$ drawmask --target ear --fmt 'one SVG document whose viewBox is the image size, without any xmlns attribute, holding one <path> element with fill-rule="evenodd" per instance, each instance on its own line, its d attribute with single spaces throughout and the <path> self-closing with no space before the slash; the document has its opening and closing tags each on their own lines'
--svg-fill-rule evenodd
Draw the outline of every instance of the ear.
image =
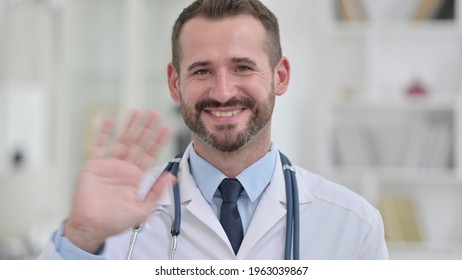
<svg viewBox="0 0 462 280">
<path fill-rule="evenodd" d="M 275 68 L 274 73 L 275 71 L 274 77 L 275 81 L 274 82 L 274 89 L 276 96 L 280 96 L 284 94 L 288 88 L 290 79 L 290 65 L 289 61 L 286 57 L 282 57 L 280 61 Z"/>
<path fill-rule="evenodd" d="M 169 62 L 167 71 L 168 77 L 168 85 L 171 97 L 174 101 L 179 102 L 181 98 L 180 96 L 179 81 L 179 74 L 171 62 L 170 64 Z"/>
</svg>

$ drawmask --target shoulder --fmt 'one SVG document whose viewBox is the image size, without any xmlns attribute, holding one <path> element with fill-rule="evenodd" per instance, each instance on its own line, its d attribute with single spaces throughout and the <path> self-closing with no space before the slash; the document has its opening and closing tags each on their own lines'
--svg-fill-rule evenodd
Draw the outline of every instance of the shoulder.
<svg viewBox="0 0 462 280">
<path fill-rule="evenodd" d="M 312 202 L 318 205 L 323 205 L 324 208 L 334 211 L 353 215 L 372 226 L 380 219 L 380 215 L 377 209 L 369 202 L 365 198 L 343 185 L 336 183 L 317 174 L 315 174 L 300 167 L 296 166 L 297 178 L 300 196 L 310 197 Z"/>
<path fill-rule="evenodd" d="M 152 168 L 145 173 L 143 178 L 141 182 L 140 181 L 139 192 L 141 197 L 144 197 L 145 195 L 151 188 L 155 182 L 164 170 L 165 166 L 158 166 Z"/>
</svg>

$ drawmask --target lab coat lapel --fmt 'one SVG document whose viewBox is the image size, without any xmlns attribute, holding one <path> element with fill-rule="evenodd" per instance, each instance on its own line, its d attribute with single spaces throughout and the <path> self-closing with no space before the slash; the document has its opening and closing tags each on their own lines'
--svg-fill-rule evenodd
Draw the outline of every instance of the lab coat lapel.
<svg viewBox="0 0 462 280">
<path fill-rule="evenodd" d="M 281 228 L 285 229 L 286 204 L 285 182 L 279 155 L 271 183 L 263 193 L 244 238 L 236 258 L 239 259 L 245 259 L 266 233 L 277 228 Z M 198 188 L 190 172 L 188 160 L 190 147 L 188 147 L 180 163 L 180 171 L 178 175 L 179 185 L 180 183 L 181 201 L 183 210 L 195 217 L 217 237 L 220 242 L 223 242 L 229 250 L 227 253 L 228 257 L 234 256 L 230 243 L 218 219 Z M 308 188 L 303 187 L 303 184 L 299 184 L 299 203 L 303 204 L 311 202 L 313 198 Z M 171 191 L 164 194 L 159 200 L 160 204 L 167 206 L 173 206 L 173 196 Z M 268 246 L 281 246 L 281 254 L 283 254 L 283 244 L 268 244 Z M 280 227 L 276 224 L 283 223 Z M 282 229 L 281 234 L 286 232 Z M 302 178 L 301 182 L 305 181 Z"/>
<path fill-rule="evenodd" d="M 182 205 L 186 205 L 184 210 L 195 217 L 208 228 L 223 242 L 229 247 L 230 252 L 234 255 L 231 245 L 226 234 L 217 217 L 208 203 L 203 196 L 196 184 L 191 174 L 188 161 L 190 146 L 186 151 L 184 157 L 180 164 L 180 170 L 179 179 Z M 185 211 L 185 216 L 188 214 Z"/>
<path fill-rule="evenodd" d="M 188 189 L 183 192 L 185 195 L 185 203 L 187 204 L 185 210 L 195 217 L 224 241 L 224 242 L 229 243 L 226 235 L 218 219 L 213 211 L 211 207 L 204 198 L 202 194 L 198 188 L 193 187 L 194 185 L 187 184 L 189 185 L 185 185 Z"/>
<path fill-rule="evenodd" d="M 280 160 L 278 160 L 273 177 L 271 182 L 263 194 L 260 200 L 244 238 L 237 256 L 238 259 L 245 259 L 246 257 L 266 233 L 268 233 L 279 222 L 285 223 L 286 210 L 285 205 L 286 198 L 285 191 L 285 183 Z"/>
</svg>

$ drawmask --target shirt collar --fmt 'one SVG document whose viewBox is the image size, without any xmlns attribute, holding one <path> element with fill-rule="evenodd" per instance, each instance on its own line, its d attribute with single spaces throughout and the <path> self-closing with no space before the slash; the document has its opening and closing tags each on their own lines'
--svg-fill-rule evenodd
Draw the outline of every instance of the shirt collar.
<svg viewBox="0 0 462 280">
<path fill-rule="evenodd" d="M 268 153 L 256 162 L 243 171 L 236 177 L 242 184 L 246 194 L 253 203 L 256 199 L 261 195 L 263 191 L 269 184 L 272 178 L 276 164 L 277 152 L 273 144 Z M 199 156 L 192 146 L 189 159 L 189 162 L 191 173 L 198 187 L 207 201 L 211 204 L 214 195 L 221 181 L 226 177 L 222 172 Z"/>
</svg>

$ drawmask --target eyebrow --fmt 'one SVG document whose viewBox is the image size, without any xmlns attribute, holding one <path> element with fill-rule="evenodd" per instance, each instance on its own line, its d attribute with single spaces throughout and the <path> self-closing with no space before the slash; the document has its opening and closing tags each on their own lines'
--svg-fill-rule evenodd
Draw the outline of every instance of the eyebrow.
<svg viewBox="0 0 462 280">
<path fill-rule="evenodd" d="M 233 57 L 231 60 L 232 63 L 236 64 L 243 63 L 248 64 L 254 66 L 258 65 L 257 64 L 255 61 L 249 58 L 245 57 Z M 187 67 L 187 71 L 190 71 L 196 68 L 201 67 L 205 67 L 210 65 L 212 63 L 209 61 L 198 61 L 193 63 Z"/>
<path fill-rule="evenodd" d="M 187 71 L 190 71 L 195 68 L 199 67 L 203 67 L 207 66 L 211 64 L 209 61 L 198 61 L 193 63 L 187 67 Z"/>
<path fill-rule="evenodd" d="M 249 64 L 250 65 L 255 66 L 258 64 L 255 61 L 247 57 L 235 57 L 234 59 L 233 57 L 231 61 L 236 64 L 241 63 Z"/>
</svg>

